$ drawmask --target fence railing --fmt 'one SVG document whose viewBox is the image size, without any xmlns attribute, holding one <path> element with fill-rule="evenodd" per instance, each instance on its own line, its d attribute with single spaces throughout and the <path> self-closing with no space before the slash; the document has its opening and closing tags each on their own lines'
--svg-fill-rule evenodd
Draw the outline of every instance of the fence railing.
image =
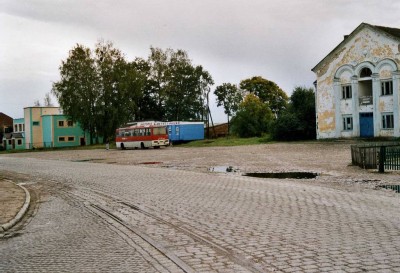
<svg viewBox="0 0 400 273">
<path fill-rule="evenodd" d="M 396 146 L 392 147 L 386 147 L 385 151 L 384 164 L 384 169 L 393 170 L 400 170 L 400 146 Z"/>
<path fill-rule="evenodd" d="M 352 164 L 360 167 L 366 169 L 376 169 L 378 168 L 380 172 L 383 172 L 385 168 L 391 170 L 400 170 L 400 142 L 386 142 L 382 143 L 372 143 L 351 145 Z"/>
</svg>

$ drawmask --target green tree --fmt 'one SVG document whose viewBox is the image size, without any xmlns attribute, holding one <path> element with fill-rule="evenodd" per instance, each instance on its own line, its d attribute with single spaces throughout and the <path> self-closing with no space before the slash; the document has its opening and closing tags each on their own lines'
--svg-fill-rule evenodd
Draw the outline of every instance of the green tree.
<svg viewBox="0 0 400 273">
<path fill-rule="evenodd" d="M 200 66 L 194 66 L 185 51 L 168 49 L 164 51 L 158 48 L 151 48 L 151 53 L 149 57 L 148 62 L 150 68 L 149 73 L 149 83 L 147 88 L 151 88 L 150 94 L 159 112 L 154 118 L 162 120 L 197 120 L 202 118 L 205 111 L 205 96 L 209 86 L 213 84 L 212 76 Z"/>
<path fill-rule="evenodd" d="M 260 100 L 255 94 L 250 94 L 245 97 L 243 101 L 239 106 L 239 108 L 236 114 L 232 119 L 232 132 L 236 134 L 241 137 L 251 137 L 260 136 L 264 133 L 268 132 L 270 124 L 273 119 L 273 115 L 272 112 L 267 105 Z"/>
<path fill-rule="evenodd" d="M 290 102 L 287 111 L 278 117 L 274 124 L 273 137 L 278 140 L 289 140 L 312 139 L 316 139 L 316 128 L 315 105 L 315 95 L 312 88 L 296 87 L 293 92 L 290 98 Z"/>
<path fill-rule="evenodd" d="M 122 124 L 131 120 L 137 107 L 136 103 L 141 96 L 144 83 L 143 75 L 137 71 L 134 65 L 127 63 L 122 53 L 109 42 L 100 41 L 96 46 L 93 52 L 88 48 L 78 45 L 71 51 L 67 60 L 63 61 L 60 67 L 60 81 L 54 83 L 52 91 L 56 96 L 65 114 L 69 115 L 73 120 L 79 121 L 84 130 L 90 131 L 90 143 L 92 144 L 93 137 L 98 134 L 102 135 L 104 141 L 115 134 L 115 129 Z"/>
<path fill-rule="evenodd" d="M 100 41 L 95 48 L 95 59 L 99 84 L 99 100 L 96 119 L 97 123 L 97 128 L 105 140 L 114 135 L 116 130 L 120 125 L 132 120 L 137 107 L 136 103 L 137 99 L 142 96 L 143 79 L 140 73 L 136 70 L 134 65 L 128 63 L 125 59 L 121 51 L 113 46 L 112 42 L 108 42 Z"/>
<path fill-rule="evenodd" d="M 277 116 L 285 109 L 287 105 L 288 97 L 284 91 L 275 83 L 266 79 L 265 79 L 260 76 L 256 76 L 251 78 L 240 81 L 240 88 L 250 93 L 255 95 L 261 99 L 261 101 L 268 104 L 272 112 Z"/>
<path fill-rule="evenodd" d="M 224 107 L 224 111 L 227 116 L 228 124 L 228 131 L 229 129 L 230 117 L 234 115 L 238 109 L 239 105 L 242 101 L 243 97 L 240 91 L 237 87 L 236 85 L 229 83 L 224 83 L 221 85 L 216 87 L 214 94 L 216 95 L 217 107 L 222 106 Z"/>
<path fill-rule="evenodd" d="M 60 81 L 53 83 L 52 90 L 65 114 L 71 117 L 75 121 L 79 121 L 83 129 L 89 132 L 90 136 L 90 144 L 92 144 L 93 137 L 96 130 L 96 126 L 95 122 L 97 115 L 97 110 L 99 97 L 98 76 L 96 70 L 96 65 L 90 49 L 82 45 L 78 44 L 71 50 L 70 50 L 68 58 L 62 62 L 59 68 L 60 74 Z"/>
</svg>

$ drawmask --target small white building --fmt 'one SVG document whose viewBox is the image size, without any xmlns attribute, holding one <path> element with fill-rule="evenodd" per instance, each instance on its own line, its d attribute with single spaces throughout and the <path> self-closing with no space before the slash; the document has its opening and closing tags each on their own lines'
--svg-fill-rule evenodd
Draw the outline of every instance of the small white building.
<svg viewBox="0 0 400 273">
<path fill-rule="evenodd" d="M 322 60 L 312 70 L 317 75 L 316 88 L 317 139 L 332 138 L 365 137 L 400 137 L 399 81 L 400 77 L 400 29 L 378 26 L 362 23 Z"/>
</svg>

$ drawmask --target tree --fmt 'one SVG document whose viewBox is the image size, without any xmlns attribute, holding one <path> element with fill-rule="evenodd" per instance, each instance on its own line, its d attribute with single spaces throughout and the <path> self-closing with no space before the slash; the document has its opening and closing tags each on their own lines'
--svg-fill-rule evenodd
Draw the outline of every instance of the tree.
<svg viewBox="0 0 400 273">
<path fill-rule="evenodd" d="M 97 110 L 96 127 L 103 137 L 105 141 L 110 137 L 114 135 L 116 130 L 120 125 L 132 120 L 137 107 L 136 102 L 138 97 L 140 97 L 142 92 L 143 80 L 140 74 L 133 65 L 128 63 L 120 50 L 114 47 L 112 42 L 107 42 L 101 41 L 97 43 L 94 51 L 95 55 L 96 70 L 98 78 L 99 98 L 97 106 Z"/>
<path fill-rule="evenodd" d="M 288 97 L 284 91 L 275 83 L 266 79 L 265 79 L 260 76 L 256 76 L 251 78 L 240 81 L 240 88 L 250 93 L 255 95 L 260 98 L 262 102 L 267 103 L 272 112 L 277 116 L 285 109 L 287 105 Z"/>
<path fill-rule="evenodd" d="M 266 104 L 261 101 L 258 97 L 253 94 L 250 94 L 245 97 L 243 102 L 239 106 L 239 108 L 236 114 L 232 119 L 232 132 L 242 137 L 251 137 L 260 136 L 264 133 L 268 133 L 270 124 L 273 118 L 272 112 Z"/>
<path fill-rule="evenodd" d="M 92 56 L 91 50 L 83 45 L 77 44 L 69 53 L 68 58 L 62 62 L 59 68 L 60 72 L 60 81 L 53 83 L 52 93 L 57 97 L 61 107 L 66 115 L 70 116 L 72 120 L 79 121 L 83 129 L 88 131 L 90 135 L 90 144 L 92 144 L 93 137 L 96 130 L 96 122 L 99 96 L 98 77 L 94 58 Z"/>
<path fill-rule="evenodd" d="M 290 102 L 287 110 L 280 115 L 274 123 L 273 136 L 275 139 L 282 140 L 289 140 L 312 139 L 316 139 L 316 129 L 315 106 L 315 95 L 312 88 L 296 87 L 293 92 L 290 98 Z"/>
<path fill-rule="evenodd" d="M 52 107 L 53 105 L 50 94 L 49 92 L 45 94 L 44 101 L 44 106 L 48 107 Z"/>
<path fill-rule="evenodd" d="M 202 119 L 205 111 L 206 103 L 206 92 L 213 83 L 211 75 L 200 66 L 194 66 L 189 58 L 187 53 L 183 50 L 176 50 L 168 49 L 164 51 L 161 49 L 152 47 L 148 62 L 150 68 L 149 73 L 149 83 L 147 87 L 152 89 L 151 96 L 158 110 L 156 119 L 165 120 L 194 120 Z"/>
<path fill-rule="evenodd" d="M 63 109 L 64 113 L 80 123 L 83 129 L 89 131 L 91 145 L 94 136 L 101 135 L 106 142 L 109 136 L 114 135 L 115 129 L 132 118 L 137 107 L 136 102 L 138 101 L 137 97 L 141 95 L 143 80 L 140 73 L 136 70 L 134 66 L 126 62 L 123 55 L 118 49 L 114 48 L 111 42 L 100 41 L 96 46 L 93 52 L 88 48 L 78 44 L 76 47 L 71 50 L 67 59 L 63 61 L 60 67 L 60 73 L 61 79 L 53 84 L 53 92 L 59 101 L 60 105 Z"/>
<path fill-rule="evenodd" d="M 239 105 L 243 99 L 243 97 L 240 91 L 237 87 L 236 85 L 228 83 L 224 83 L 221 85 L 216 87 L 214 94 L 216 95 L 217 107 L 222 106 L 224 107 L 224 111 L 227 116 L 228 124 L 228 132 L 229 130 L 229 125 L 230 117 L 235 114 L 239 107 Z"/>
</svg>

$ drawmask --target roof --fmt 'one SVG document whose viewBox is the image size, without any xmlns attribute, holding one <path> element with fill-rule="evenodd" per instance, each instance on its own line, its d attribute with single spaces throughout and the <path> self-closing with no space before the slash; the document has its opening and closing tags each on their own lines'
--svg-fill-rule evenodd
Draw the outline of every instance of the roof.
<svg viewBox="0 0 400 273">
<path fill-rule="evenodd" d="M 361 23 L 355 30 L 348 35 L 346 35 L 343 41 L 337 46 L 326 56 L 313 68 L 312 67 L 311 71 L 315 72 L 320 65 L 325 62 L 325 60 L 333 54 L 346 43 L 351 39 L 358 33 L 363 29 L 366 27 L 368 27 L 378 32 L 383 33 L 397 40 L 400 40 L 400 29 L 381 26 L 378 26 L 365 23 Z"/>
</svg>

